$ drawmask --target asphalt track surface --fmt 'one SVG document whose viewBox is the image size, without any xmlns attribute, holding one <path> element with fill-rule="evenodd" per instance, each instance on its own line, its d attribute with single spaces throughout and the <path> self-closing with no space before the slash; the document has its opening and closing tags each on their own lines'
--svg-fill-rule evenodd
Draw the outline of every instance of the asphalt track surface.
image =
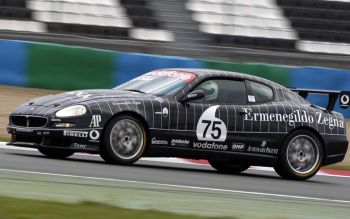
<svg viewBox="0 0 350 219">
<path fill-rule="evenodd" d="M 346 177 L 326 176 L 318 175 L 305 182 L 291 181 L 281 179 L 278 175 L 271 171 L 253 170 L 249 170 L 239 175 L 227 175 L 219 174 L 209 166 L 205 165 L 194 165 L 177 163 L 142 160 L 131 166 L 121 166 L 105 164 L 99 156 L 79 155 L 75 155 L 68 159 L 64 160 L 55 160 L 44 157 L 39 152 L 26 150 L 6 149 L 2 143 L 0 143 L 0 170 L 22 171 L 86 177 L 132 181 L 152 183 L 162 185 L 171 185 L 175 187 L 180 187 L 189 188 L 193 187 L 205 190 L 220 191 L 267 196 L 273 196 L 283 198 L 301 199 L 307 201 L 311 201 L 315 200 L 328 202 L 336 204 L 338 203 L 345 204 L 350 206 L 350 178 Z"/>
</svg>

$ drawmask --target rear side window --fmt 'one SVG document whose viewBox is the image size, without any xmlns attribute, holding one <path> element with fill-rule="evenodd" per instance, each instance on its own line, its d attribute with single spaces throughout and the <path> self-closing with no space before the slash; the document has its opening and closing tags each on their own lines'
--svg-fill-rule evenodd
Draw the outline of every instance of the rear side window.
<svg viewBox="0 0 350 219">
<path fill-rule="evenodd" d="M 246 92 L 245 85 L 244 81 L 229 80 L 221 79 L 215 79 L 209 80 L 203 82 L 193 90 L 203 90 L 206 96 L 202 99 L 194 102 L 201 103 L 220 104 L 227 105 L 242 105 L 246 104 Z"/>
<path fill-rule="evenodd" d="M 268 86 L 267 85 L 252 81 L 247 81 L 247 85 L 249 89 L 248 100 L 249 103 L 264 103 L 273 101 L 274 97 L 274 94 L 272 88 Z"/>
</svg>

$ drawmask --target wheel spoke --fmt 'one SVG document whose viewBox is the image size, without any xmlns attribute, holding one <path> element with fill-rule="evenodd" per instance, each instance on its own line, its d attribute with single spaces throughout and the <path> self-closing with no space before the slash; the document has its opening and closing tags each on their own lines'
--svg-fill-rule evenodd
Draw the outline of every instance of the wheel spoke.
<svg viewBox="0 0 350 219">
<path fill-rule="evenodd" d="M 131 159 L 138 155 L 141 149 L 142 151 L 143 141 L 144 141 L 142 131 L 139 125 L 134 121 L 130 119 L 123 119 L 115 124 L 112 129 L 110 135 L 110 142 L 113 152 L 119 157 L 123 159 Z"/>
<path fill-rule="evenodd" d="M 303 136 L 297 136 L 293 139 L 291 141 L 288 146 L 287 151 L 287 160 L 289 165 L 292 169 L 294 171 L 300 174 L 306 174 L 314 170 L 314 169 L 319 161 L 319 152 L 317 143 L 310 137 L 306 135 L 301 135 Z"/>
</svg>

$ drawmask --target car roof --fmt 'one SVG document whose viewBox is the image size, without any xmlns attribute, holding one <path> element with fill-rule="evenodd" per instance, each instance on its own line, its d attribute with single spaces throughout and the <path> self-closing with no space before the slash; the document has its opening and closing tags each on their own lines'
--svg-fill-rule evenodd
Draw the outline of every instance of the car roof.
<svg viewBox="0 0 350 219">
<path fill-rule="evenodd" d="M 218 70 L 208 69 L 188 68 L 173 68 L 169 69 L 161 69 L 163 70 L 182 71 L 184 71 L 194 73 L 198 76 L 203 78 L 219 76 L 217 77 L 227 77 L 239 79 L 246 79 L 264 83 L 269 85 L 275 87 L 286 89 L 286 88 L 279 84 L 264 78 L 248 74 L 241 73 L 237 72 Z"/>
</svg>

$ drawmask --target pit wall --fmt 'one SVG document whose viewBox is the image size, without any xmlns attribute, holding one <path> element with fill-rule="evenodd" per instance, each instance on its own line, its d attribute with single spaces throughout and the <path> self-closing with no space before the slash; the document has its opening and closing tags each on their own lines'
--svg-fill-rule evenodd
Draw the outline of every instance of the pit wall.
<svg viewBox="0 0 350 219">
<path fill-rule="evenodd" d="M 111 88 L 151 70 L 162 68 L 204 68 L 234 71 L 250 74 L 266 78 L 288 87 L 321 89 L 336 90 L 350 90 L 350 71 L 346 70 L 317 67 L 302 67 L 284 66 L 261 63 L 233 63 L 193 59 L 181 57 L 161 56 L 131 53 L 123 53 L 79 47 L 6 40 L 0 40 L 0 84 L 61 90 Z M 321 106 L 325 106 L 327 101 L 326 97 L 318 95 L 312 95 L 309 100 L 314 103 Z M 348 118 L 350 118 L 350 110 L 342 110 L 337 105 L 336 110 L 342 113 Z"/>
</svg>

